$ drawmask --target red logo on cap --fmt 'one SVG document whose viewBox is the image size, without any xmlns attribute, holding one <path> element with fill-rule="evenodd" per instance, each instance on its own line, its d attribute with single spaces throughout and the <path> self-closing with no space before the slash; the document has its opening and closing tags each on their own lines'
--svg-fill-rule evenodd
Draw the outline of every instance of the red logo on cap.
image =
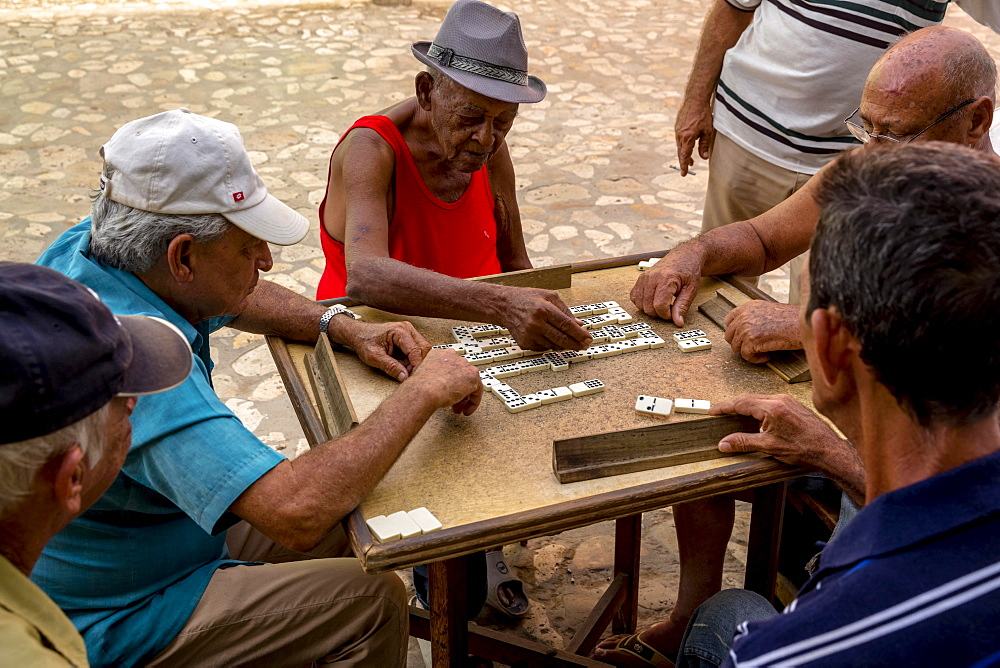
<svg viewBox="0 0 1000 668">
<path fill-rule="evenodd" d="M 233 193 L 233 197 L 234 201 L 240 201 L 244 200 L 244 195 L 242 191 L 240 192 Z"/>
</svg>

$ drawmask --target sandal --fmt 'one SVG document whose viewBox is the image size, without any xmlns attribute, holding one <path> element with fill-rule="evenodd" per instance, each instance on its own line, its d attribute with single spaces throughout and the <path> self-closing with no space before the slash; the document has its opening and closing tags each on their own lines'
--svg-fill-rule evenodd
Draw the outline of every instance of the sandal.
<svg viewBox="0 0 1000 668">
<path fill-rule="evenodd" d="M 608 652 L 618 651 L 636 658 L 655 668 L 671 668 L 676 664 L 667 657 L 643 641 L 639 637 L 639 633 L 623 636 L 614 647 L 602 650 Z"/>
<path fill-rule="evenodd" d="M 508 616 L 519 619 L 527 615 L 529 606 L 527 598 L 523 591 L 523 583 L 513 575 L 504 560 L 503 551 L 497 550 L 486 552 L 487 572 L 487 605 Z M 503 604 L 499 597 L 498 592 L 502 585 L 512 594 L 513 601 L 507 605 Z"/>
</svg>

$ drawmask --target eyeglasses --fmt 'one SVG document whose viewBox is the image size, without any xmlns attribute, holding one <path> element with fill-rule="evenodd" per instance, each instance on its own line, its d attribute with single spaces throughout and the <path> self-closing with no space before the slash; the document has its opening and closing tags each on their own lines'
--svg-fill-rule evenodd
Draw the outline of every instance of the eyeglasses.
<svg viewBox="0 0 1000 668">
<path fill-rule="evenodd" d="M 974 102 L 974 99 L 969 99 L 952 108 L 932 123 L 919 132 L 909 135 L 892 136 L 891 134 L 878 134 L 870 132 L 860 125 L 850 120 L 859 112 L 860 107 L 857 109 L 844 121 L 852 135 L 860 141 L 865 144 L 872 140 L 884 140 L 901 144 L 909 143 L 916 138 L 960 109 Z"/>
</svg>

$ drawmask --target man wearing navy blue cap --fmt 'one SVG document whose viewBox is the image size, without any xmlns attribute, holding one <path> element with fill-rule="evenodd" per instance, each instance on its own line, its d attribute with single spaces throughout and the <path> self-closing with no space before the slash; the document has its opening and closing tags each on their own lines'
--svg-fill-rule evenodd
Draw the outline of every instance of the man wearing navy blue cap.
<svg viewBox="0 0 1000 668">
<path fill-rule="evenodd" d="M 91 290 L 55 271 L 27 264 L 0 262 L 0 436 L 0 664 L 7 666 L 88 665 L 83 640 L 62 611 L 28 577 L 48 539 L 102 495 L 120 470 L 131 440 L 130 416 L 139 396 L 165 391 L 182 383 L 191 369 L 190 348 L 178 329 L 164 320 L 143 316 L 115 317 Z"/>
</svg>

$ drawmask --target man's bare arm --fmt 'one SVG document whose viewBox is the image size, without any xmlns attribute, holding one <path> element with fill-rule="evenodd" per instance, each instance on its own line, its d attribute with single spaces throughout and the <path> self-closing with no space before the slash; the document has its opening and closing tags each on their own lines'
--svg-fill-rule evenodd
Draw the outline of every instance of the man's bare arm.
<svg viewBox="0 0 1000 668">
<path fill-rule="evenodd" d="M 332 342 L 351 348 L 365 364 L 382 370 L 397 380 L 405 380 L 421 362 L 432 346 L 407 322 L 379 323 L 365 323 L 344 315 L 338 315 L 329 320 L 327 334 Z M 328 308 L 269 281 L 260 280 L 247 307 L 230 325 L 242 331 L 275 336 L 298 341 L 315 342 L 319 335 L 319 320 Z"/>
<path fill-rule="evenodd" d="M 850 442 L 840 436 L 815 413 L 787 395 L 761 395 L 745 394 L 716 404 L 710 410 L 710 414 L 717 415 L 735 413 L 751 416 L 761 421 L 760 433 L 736 433 L 723 438 L 719 446 L 721 452 L 761 452 L 772 456 L 788 464 L 806 467 L 822 473 L 833 480 L 851 499 L 856 506 L 864 507 L 866 474 L 860 456 Z"/>
<path fill-rule="evenodd" d="M 391 149 L 381 147 L 374 141 L 356 141 L 338 150 L 348 150 L 344 160 L 350 160 L 351 168 L 343 170 L 346 201 L 345 253 L 348 271 L 347 293 L 353 299 L 393 313 L 496 323 L 507 327 L 522 347 L 537 349 L 580 349 L 589 344 L 590 336 L 577 323 L 554 291 L 503 286 L 453 278 L 388 258 L 388 214 L 386 197 L 392 174 Z M 395 206 L 406 206 L 398 201 Z"/>
<path fill-rule="evenodd" d="M 650 270 L 640 275 L 630 294 L 633 303 L 649 315 L 673 320 L 676 325 L 683 326 L 684 316 L 696 294 L 702 276 L 730 274 L 743 275 L 757 275 L 773 270 L 809 248 L 819 213 L 814 194 L 823 173 L 822 169 L 814 178 L 788 199 L 756 218 L 727 225 L 708 231 L 673 249 Z"/>
<path fill-rule="evenodd" d="M 515 173 L 505 140 L 500 149 L 487 164 L 490 185 L 495 201 L 495 217 L 497 225 L 497 253 L 502 272 L 531 269 L 532 265 L 525 246 L 516 194 Z"/>
<path fill-rule="evenodd" d="M 675 134 L 679 165 L 683 177 L 693 164 L 692 153 L 697 141 L 701 159 L 708 159 L 715 133 L 713 123 L 712 102 L 726 51 L 734 46 L 753 18 L 753 11 L 741 11 L 724 0 L 715 0 L 706 16 L 701 36 L 687 84 L 683 101 L 675 122 Z"/>
<path fill-rule="evenodd" d="M 280 544 L 297 551 L 306 551 L 312 548 L 348 514 L 377 484 L 434 411 L 450 404 L 457 413 L 471 414 L 481 401 L 482 387 L 477 370 L 452 351 L 436 350 L 431 352 L 418 370 L 405 382 L 363 423 L 343 436 L 315 447 L 294 460 L 280 463 L 245 490 L 230 507 L 231 511 Z"/>
</svg>

